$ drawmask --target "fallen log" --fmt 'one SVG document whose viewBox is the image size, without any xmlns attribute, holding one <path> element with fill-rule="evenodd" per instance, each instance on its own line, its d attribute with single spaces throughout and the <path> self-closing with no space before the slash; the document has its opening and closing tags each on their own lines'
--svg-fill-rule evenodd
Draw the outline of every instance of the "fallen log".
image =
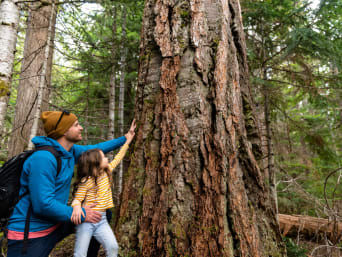
<svg viewBox="0 0 342 257">
<path fill-rule="evenodd" d="M 341 238 L 342 230 L 342 222 L 327 219 L 301 215 L 292 215 L 278 214 L 278 218 L 281 231 L 283 236 L 290 235 L 288 236 L 298 235 L 298 233 L 307 237 L 308 238 L 315 238 L 319 239 L 325 236 L 334 244 L 338 242 Z"/>
</svg>

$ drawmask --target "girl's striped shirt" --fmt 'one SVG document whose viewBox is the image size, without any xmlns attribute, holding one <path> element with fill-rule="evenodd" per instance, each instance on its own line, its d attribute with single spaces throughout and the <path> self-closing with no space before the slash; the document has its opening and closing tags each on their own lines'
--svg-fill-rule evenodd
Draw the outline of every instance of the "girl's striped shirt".
<svg viewBox="0 0 342 257">
<path fill-rule="evenodd" d="M 91 209 L 99 211 L 105 211 L 105 210 L 113 207 L 112 191 L 107 173 L 103 172 L 97 179 L 97 183 L 95 183 L 95 179 L 92 177 L 88 177 L 88 180 L 84 179 L 84 183 L 81 182 L 78 186 L 78 188 L 73 201 L 72 204 L 73 207 L 82 203 L 82 206 L 87 206 L 91 205 L 95 203 L 97 205 Z M 109 165 L 109 169 L 112 171 L 120 162 L 122 160 L 128 149 L 129 144 L 124 144 L 114 159 Z"/>
</svg>

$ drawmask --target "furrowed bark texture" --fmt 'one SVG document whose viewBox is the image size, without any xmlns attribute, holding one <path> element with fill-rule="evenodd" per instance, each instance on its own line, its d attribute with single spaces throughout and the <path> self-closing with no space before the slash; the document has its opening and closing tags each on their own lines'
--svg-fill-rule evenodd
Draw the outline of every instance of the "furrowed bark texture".
<svg viewBox="0 0 342 257">
<path fill-rule="evenodd" d="M 286 256 L 270 197 L 268 185 L 262 172 L 259 168 L 257 160 L 262 158 L 259 127 L 254 115 L 253 102 L 250 95 L 245 46 L 239 2 L 234 0 L 227 1 L 199 0 L 182 1 L 146 0 L 143 21 L 140 59 L 139 82 L 136 101 L 136 116 L 139 126 L 130 166 L 126 175 L 119 218 L 116 228 L 123 256 Z"/>
<path fill-rule="evenodd" d="M 52 0 L 52 5 L 49 20 L 48 30 L 46 44 L 44 48 L 44 57 L 41 69 L 40 74 L 39 84 L 37 92 L 37 99 L 35 103 L 36 107 L 33 118 L 32 126 L 30 130 L 29 139 L 28 149 L 30 150 L 34 148 L 34 144 L 31 140 L 36 136 L 38 131 L 41 111 L 42 113 L 43 99 L 44 92 L 47 88 L 46 78 L 48 67 L 49 57 L 52 56 L 50 52 L 53 49 L 49 46 L 51 45 L 52 32 L 53 26 L 56 24 L 53 22 L 56 17 L 55 12 L 55 0 Z M 49 66 L 51 75 L 51 60 Z"/>
<path fill-rule="evenodd" d="M 11 136 L 9 153 L 9 157 L 13 156 L 23 151 L 27 146 L 29 142 L 30 131 L 33 123 L 33 118 L 37 108 L 38 90 L 41 78 L 41 76 L 45 76 L 45 81 L 48 89 L 50 86 L 53 51 L 53 44 L 55 31 L 56 15 L 56 10 L 52 10 L 52 5 L 47 5 L 41 6 L 39 2 L 37 3 L 32 3 L 27 24 L 27 28 L 24 49 L 24 57 L 22 63 L 16 106 L 15 118 L 13 125 L 13 129 L 16 129 Z M 42 73 L 45 59 L 45 46 L 47 45 L 48 31 L 51 12 L 53 12 L 52 26 L 50 47 L 46 70 L 45 74 Z M 43 95 L 43 100 L 41 108 L 44 112 L 48 107 L 49 90 L 44 90 Z M 38 131 L 38 136 L 43 134 L 42 126 Z"/>
</svg>

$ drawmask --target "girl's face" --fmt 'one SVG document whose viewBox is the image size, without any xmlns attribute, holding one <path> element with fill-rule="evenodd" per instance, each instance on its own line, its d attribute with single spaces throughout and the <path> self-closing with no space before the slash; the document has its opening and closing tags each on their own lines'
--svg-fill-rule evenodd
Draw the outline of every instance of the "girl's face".
<svg viewBox="0 0 342 257">
<path fill-rule="evenodd" d="M 101 159 L 101 163 L 100 167 L 104 169 L 104 168 L 108 168 L 108 163 L 109 165 L 108 160 L 108 158 L 106 157 L 102 151 L 100 151 Z"/>
</svg>

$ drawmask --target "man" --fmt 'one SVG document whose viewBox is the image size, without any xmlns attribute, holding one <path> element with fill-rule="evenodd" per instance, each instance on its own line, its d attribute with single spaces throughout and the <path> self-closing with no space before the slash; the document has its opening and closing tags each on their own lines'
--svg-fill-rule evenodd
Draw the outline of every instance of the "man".
<svg viewBox="0 0 342 257">
<path fill-rule="evenodd" d="M 21 181 L 20 196 L 28 192 L 16 205 L 9 221 L 8 230 L 8 257 L 16 257 L 20 256 L 35 257 L 41 257 L 48 256 L 51 251 L 57 243 L 68 235 L 73 232 L 73 225 L 70 221 L 73 208 L 67 205 L 74 166 L 82 152 L 90 149 L 97 148 L 101 149 L 105 153 L 113 150 L 124 144 L 126 140 L 125 136 L 112 140 L 93 145 L 82 146 L 74 144 L 83 139 L 81 133 L 83 129 L 75 115 L 66 111 L 61 112 L 57 111 L 47 111 L 42 113 L 41 117 L 47 137 L 35 137 L 32 140 L 36 147 L 51 146 L 59 153 L 61 160 L 61 169 L 57 176 L 57 160 L 51 152 L 44 150 L 34 152 L 24 163 Z M 91 209 L 90 207 L 84 207 L 85 217 L 82 221 L 94 223 L 98 222 L 101 217 L 100 213 Z M 28 240 L 24 243 L 24 237 L 25 221 L 30 205 L 32 209 L 30 218 Z M 22 253 L 23 247 L 27 242 L 26 253 Z M 96 256 L 96 251 L 90 256 Z M 133 124 L 130 130 L 134 130 Z"/>
</svg>

